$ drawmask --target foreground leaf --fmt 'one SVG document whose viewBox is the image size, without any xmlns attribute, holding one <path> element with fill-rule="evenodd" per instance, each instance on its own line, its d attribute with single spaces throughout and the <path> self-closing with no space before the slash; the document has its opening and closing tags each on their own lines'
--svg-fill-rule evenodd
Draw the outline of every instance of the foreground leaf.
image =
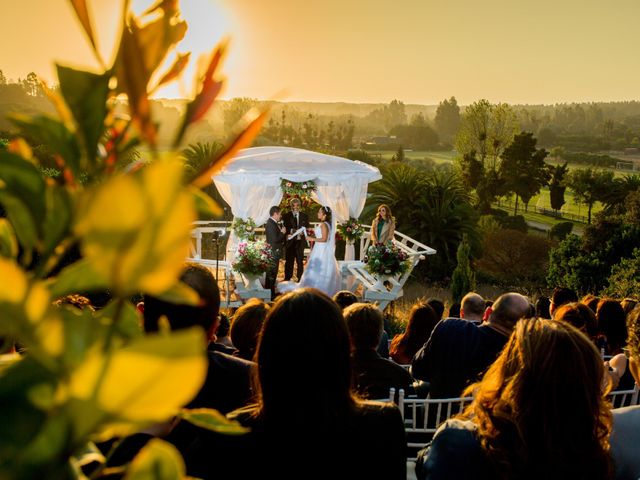
<svg viewBox="0 0 640 480">
<path fill-rule="evenodd" d="M 7 219 L 0 219 L 0 255 L 6 257 L 14 259 L 18 256 L 18 245 L 14 230 L 11 225 Z"/>
<path fill-rule="evenodd" d="M 179 415 L 179 417 L 199 427 L 224 434 L 233 435 L 242 435 L 248 433 L 250 430 L 244 427 L 237 422 L 229 420 L 217 410 L 203 408 L 199 409 L 183 409 Z"/>
<path fill-rule="evenodd" d="M 159 439 L 152 439 L 139 453 L 134 459 L 128 469 L 124 480 L 180 480 L 184 478 L 186 470 L 183 459 L 177 449 L 172 445 Z"/>
</svg>

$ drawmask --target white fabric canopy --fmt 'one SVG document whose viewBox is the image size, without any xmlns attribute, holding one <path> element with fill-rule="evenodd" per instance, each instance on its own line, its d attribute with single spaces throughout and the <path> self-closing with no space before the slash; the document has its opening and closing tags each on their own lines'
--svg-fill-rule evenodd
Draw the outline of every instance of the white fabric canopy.
<svg viewBox="0 0 640 480">
<path fill-rule="evenodd" d="M 317 190 L 313 196 L 314 200 L 331 208 L 334 213 L 334 222 L 346 220 L 350 217 L 358 218 L 365 204 L 368 183 L 381 179 L 379 169 L 361 162 L 296 148 L 275 147 L 259 147 L 244 149 L 216 175 L 212 177 L 220 194 L 229 205 L 234 216 L 245 220 L 250 217 L 259 225 L 265 223 L 269 216 L 269 208 L 280 203 L 283 194 L 280 188 L 282 179 L 300 182 L 312 180 L 317 184 Z M 235 242 L 233 238 L 228 242 L 231 249 L 235 249 Z"/>
</svg>

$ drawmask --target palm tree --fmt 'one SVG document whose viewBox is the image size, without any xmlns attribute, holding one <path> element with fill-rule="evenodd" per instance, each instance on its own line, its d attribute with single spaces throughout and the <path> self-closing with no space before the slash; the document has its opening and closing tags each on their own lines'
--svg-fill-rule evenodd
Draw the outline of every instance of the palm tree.
<svg viewBox="0 0 640 480">
<path fill-rule="evenodd" d="M 185 161 L 185 165 L 187 170 L 187 175 L 192 172 L 201 171 L 203 167 L 213 159 L 217 158 L 217 155 L 224 149 L 223 145 L 217 142 L 208 142 L 204 143 L 198 142 L 197 143 L 188 145 L 182 152 L 181 154 Z"/>
</svg>

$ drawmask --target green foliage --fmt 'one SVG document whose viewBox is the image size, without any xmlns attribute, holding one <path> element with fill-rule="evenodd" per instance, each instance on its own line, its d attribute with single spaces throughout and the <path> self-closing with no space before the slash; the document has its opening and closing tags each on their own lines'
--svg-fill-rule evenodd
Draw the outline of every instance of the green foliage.
<svg viewBox="0 0 640 480">
<path fill-rule="evenodd" d="M 517 215 L 513 216 L 506 216 L 496 217 L 504 229 L 516 230 L 524 233 L 528 233 L 528 226 L 525 219 L 523 215 Z"/>
<path fill-rule="evenodd" d="M 589 168 L 587 169 L 579 169 L 572 171 L 569 177 L 568 184 L 573 192 L 575 198 L 580 202 L 588 206 L 588 223 L 591 223 L 591 216 L 592 208 L 595 202 L 604 200 L 613 187 L 614 183 L 614 174 L 610 171 L 600 171 Z"/>
<path fill-rule="evenodd" d="M 438 144 L 438 135 L 431 127 L 425 124 L 426 125 L 397 125 L 392 128 L 389 133 L 397 137 L 397 141 L 404 147 L 416 150 L 431 150 L 437 148 Z"/>
<path fill-rule="evenodd" d="M 400 145 L 396 153 L 392 158 L 392 161 L 397 162 L 404 162 L 405 160 L 405 156 L 403 147 Z"/>
<path fill-rule="evenodd" d="M 640 296 L 640 248 L 636 248 L 630 258 L 624 258 L 617 264 L 612 267 L 608 282 L 609 286 L 601 294 L 616 298 L 624 298 L 628 297 L 637 298 Z"/>
<path fill-rule="evenodd" d="M 551 207 L 557 214 L 565 203 L 564 195 L 566 190 L 566 176 L 568 172 L 568 165 L 566 162 L 561 165 L 550 166 L 550 177 L 549 186 Z"/>
<path fill-rule="evenodd" d="M 191 224 L 196 218 L 196 208 L 208 203 L 195 188 L 239 149 L 252 141 L 264 117 L 255 120 L 225 152 L 211 153 L 204 164 L 192 165 L 188 176 L 176 150 L 159 159 L 155 153 L 155 125 L 148 105 L 149 81 L 166 54 L 182 36 L 186 27 L 174 2 L 161 2 L 153 10 L 155 19 L 147 24 L 127 13 L 116 64 L 96 74 L 58 66 L 60 94 L 48 91 L 59 117 L 14 115 L 21 136 L 8 148 L 0 148 L 0 203 L 7 217 L 0 219 L 0 337 L 14 339 L 24 347 L 27 354 L 0 356 L 0 402 L 4 414 L 0 427 L 0 470 L 2 479 L 35 478 L 86 478 L 80 469 L 88 457 L 104 462 L 104 458 L 92 452 L 91 441 L 122 437 L 172 418 L 200 389 L 207 370 L 204 332 L 198 328 L 145 336 L 140 330 L 140 319 L 129 297 L 146 293 L 181 304 L 197 304 L 197 294 L 178 281 L 189 248 Z M 181 478 L 185 473 L 178 451 L 160 441 L 151 441 L 132 462 L 125 478 Z M 178 136 L 205 112 L 215 98 L 216 62 L 211 65 Z M 53 305 L 63 294 L 96 291 L 110 291 L 112 300 L 100 311 Z M 140 137 L 145 139 L 155 158 L 147 165 L 138 164 L 120 172 L 123 162 L 128 162 Z M 71 1 L 97 55 L 86 1 Z M 126 92 L 131 120 L 117 117 L 112 99 L 117 93 Z M 26 143 L 46 149 L 55 160 L 56 172 L 32 155 Z M 185 63 L 182 55 L 160 81 L 175 77 Z M 40 95 L 31 76 L 26 79 L 32 95 Z M 99 478 L 104 472 L 100 466 L 91 478 Z M 221 430 L 224 420 L 217 418 Z"/>
<path fill-rule="evenodd" d="M 440 102 L 434 119 L 436 130 L 443 140 L 444 140 L 450 143 L 457 133 L 461 122 L 460 110 L 455 97 L 451 97 Z"/>
<path fill-rule="evenodd" d="M 564 240 L 572 232 L 573 228 L 573 222 L 561 222 L 556 224 L 550 229 L 549 234 L 550 238 L 553 238 L 559 240 Z"/>
<path fill-rule="evenodd" d="M 465 236 L 459 246 L 457 252 L 457 265 L 452 274 L 451 284 L 452 298 L 453 302 L 460 302 L 463 296 L 467 293 L 475 289 L 475 276 L 471 267 L 469 258 L 470 256 L 470 247 Z"/>
</svg>

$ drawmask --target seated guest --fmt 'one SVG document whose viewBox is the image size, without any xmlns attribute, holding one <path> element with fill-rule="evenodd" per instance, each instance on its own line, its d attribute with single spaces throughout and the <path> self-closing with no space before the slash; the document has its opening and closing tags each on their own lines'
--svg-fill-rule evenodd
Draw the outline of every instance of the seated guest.
<svg viewBox="0 0 640 480">
<path fill-rule="evenodd" d="M 468 384 L 476 381 L 479 377 L 494 361 L 507 341 L 517 321 L 529 314 L 529 303 L 527 298 L 517 293 L 508 293 L 500 296 L 493 306 L 493 310 L 487 323 L 480 325 L 461 319 L 446 319 L 438 323 L 427 343 L 416 354 L 412 363 L 413 378 L 430 383 L 430 394 L 432 398 L 444 398 L 459 397 Z"/>
<path fill-rule="evenodd" d="M 615 479 L 620 480 L 634 480 L 640 478 L 640 456 L 639 452 L 640 438 L 640 406 L 633 406 L 613 410 L 613 429 L 610 440 L 612 454 L 616 472 Z M 628 324 L 629 330 L 628 342 L 629 356 L 627 368 L 631 371 L 636 383 L 640 386 L 640 307 L 636 307 L 629 315 L 629 320 Z"/>
<path fill-rule="evenodd" d="M 230 325 L 230 321 L 228 316 L 220 312 L 219 317 L 219 324 L 218 328 L 216 332 L 216 344 L 224 346 L 235 351 L 235 348 L 233 344 L 229 335 Z"/>
<path fill-rule="evenodd" d="M 189 475 L 205 478 L 276 478 L 283 479 L 306 478 L 365 478 L 406 479 L 406 444 L 403 420 L 396 406 L 389 404 L 357 400 L 351 389 L 350 347 L 348 330 L 339 307 L 327 296 L 315 289 L 303 288 L 281 296 L 267 315 L 256 354 L 258 403 L 232 413 L 229 417 L 252 429 L 245 435 L 225 438 L 213 445 L 208 438 L 190 452 L 186 459 Z"/>
<path fill-rule="evenodd" d="M 343 312 L 346 307 L 358 302 L 358 297 L 350 291 L 346 290 L 343 290 L 336 293 L 333 297 L 334 302 L 336 302 Z M 383 329 L 379 344 L 377 348 L 378 354 L 383 358 L 389 358 L 389 337 L 385 329 Z"/>
<path fill-rule="evenodd" d="M 396 335 L 392 341 L 390 349 L 390 356 L 397 364 L 410 364 L 416 352 L 426 343 L 430 336 L 438 321 L 437 315 L 429 305 L 425 303 L 415 303 L 410 312 L 405 331 L 406 332 Z"/>
<path fill-rule="evenodd" d="M 230 332 L 231 341 L 237 350 L 234 354 L 237 356 L 246 360 L 252 360 L 256 349 L 259 335 L 267 313 L 270 307 L 261 300 L 255 298 L 248 300 L 245 304 L 238 308 L 232 318 Z"/>
<path fill-rule="evenodd" d="M 459 418 L 448 421 L 439 429 L 429 447 L 420 452 L 416 467 L 417 478 L 435 480 L 443 479 L 472 480 L 496 479 L 611 479 L 612 466 L 608 450 L 608 438 L 611 426 L 611 413 L 600 386 L 604 368 L 596 347 L 587 337 L 567 323 L 530 319 L 519 322 L 501 354 L 479 383 L 470 386 L 464 393 L 475 398 Z"/>
<path fill-rule="evenodd" d="M 597 307 L 596 314 L 600 345 L 604 350 L 605 355 L 609 355 L 613 356 L 622 353 L 622 349 L 626 345 L 627 337 L 626 315 L 622 307 L 618 301 L 605 298 L 600 300 Z"/>
<path fill-rule="evenodd" d="M 547 319 L 551 319 L 550 312 L 550 299 L 545 296 L 540 296 L 537 300 L 535 304 L 535 314 L 537 318 Z"/>
<path fill-rule="evenodd" d="M 568 288 L 560 287 L 556 287 L 553 292 L 550 302 L 549 311 L 551 318 L 554 318 L 554 312 L 561 306 L 567 303 L 578 302 L 578 297 L 575 291 Z"/>
<path fill-rule="evenodd" d="M 596 316 L 587 305 L 576 302 L 572 302 L 563 305 L 555 311 L 555 320 L 564 321 L 572 325 L 593 340 L 595 339 L 597 332 L 597 321 Z"/>
<path fill-rule="evenodd" d="M 200 304 L 196 306 L 172 304 L 151 296 L 145 296 L 144 326 L 147 332 L 157 331 L 159 318 L 165 316 L 173 330 L 199 326 L 207 332 L 210 343 L 215 343 L 215 330 L 217 329 L 220 300 L 220 294 L 214 277 L 208 269 L 197 264 L 189 263 L 185 269 L 180 280 L 199 294 Z M 208 353 L 209 365 L 206 379 L 200 391 L 187 408 L 196 408 L 203 407 L 216 409 L 224 413 L 245 405 L 252 396 L 251 383 L 251 375 L 252 363 L 230 355 L 209 349 Z"/>
<path fill-rule="evenodd" d="M 438 322 L 439 321 L 443 318 L 445 307 L 444 303 L 439 299 L 435 298 L 429 298 L 426 302 L 434 311 L 436 314 Z"/>
<path fill-rule="evenodd" d="M 636 299 L 630 298 L 624 298 L 620 303 L 626 315 L 627 315 L 638 305 L 638 301 Z"/>
<path fill-rule="evenodd" d="M 597 310 L 597 306 L 600 300 L 600 298 L 596 296 L 591 294 L 586 294 L 580 301 L 580 303 L 587 305 L 593 312 L 595 314 Z"/>
<path fill-rule="evenodd" d="M 448 316 L 454 318 L 460 318 L 461 305 L 459 302 L 455 302 L 449 307 L 449 311 Z"/>
<path fill-rule="evenodd" d="M 460 318 L 476 323 L 481 323 L 485 309 L 485 301 L 482 296 L 474 292 L 470 292 L 464 296 L 461 303 Z"/>
<path fill-rule="evenodd" d="M 347 307 L 343 312 L 349 333 L 352 351 L 352 367 L 353 385 L 357 393 L 365 398 L 374 399 L 380 399 L 388 397 L 390 388 L 409 390 L 413 380 L 409 372 L 399 365 L 390 360 L 381 357 L 376 351 L 383 328 L 383 319 L 382 312 L 372 304 L 358 303 Z"/>
</svg>

